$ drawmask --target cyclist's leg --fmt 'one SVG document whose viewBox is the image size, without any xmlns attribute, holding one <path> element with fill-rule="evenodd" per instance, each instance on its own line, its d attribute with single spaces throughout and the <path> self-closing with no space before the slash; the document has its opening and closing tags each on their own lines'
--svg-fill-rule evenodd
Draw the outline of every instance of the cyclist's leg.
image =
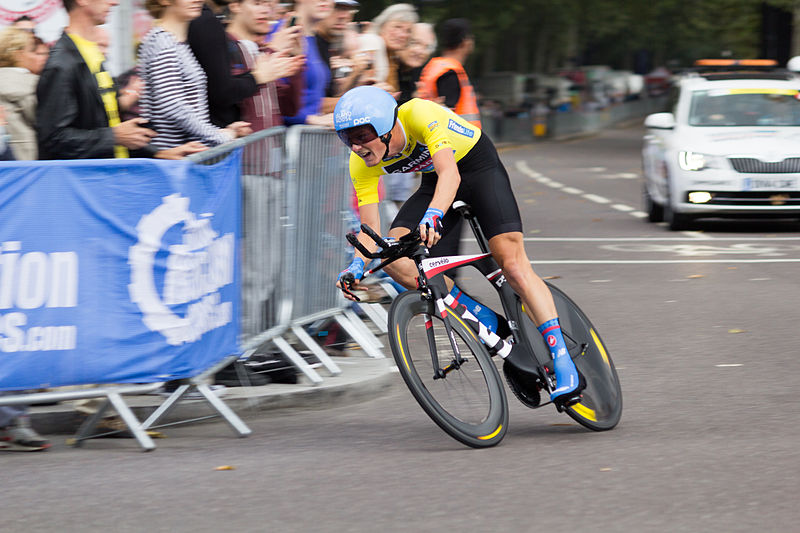
<svg viewBox="0 0 800 533">
<path fill-rule="evenodd" d="M 466 201 L 471 204 L 486 236 L 489 240 L 490 250 L 502 269 L 507 280 L 523 301 L 526 311 L 545 338 L 554 360 L 557 388 L 550 397 L 571 403 L 579 391 L 581 384 L 578 373 L 566 349 L 552 296 L 548 288 L 533 270 L 524 248 L 521 219 L 507 172 L 490 140 L 482 138 L 476 146 L 474 157 L 469 163 L 460 166 L 462 186 L 467 193 Z"/>
</svg>

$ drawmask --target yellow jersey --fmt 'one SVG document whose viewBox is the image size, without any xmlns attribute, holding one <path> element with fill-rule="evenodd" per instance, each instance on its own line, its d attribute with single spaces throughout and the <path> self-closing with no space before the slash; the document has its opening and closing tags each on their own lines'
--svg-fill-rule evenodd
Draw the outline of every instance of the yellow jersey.
<svg viewBox="0 0 800 533">
<path fill-rule="evenodd" d="M 354 153 L 350 155 L 349 169 L 358 200 L 358 206 L 379 202 L 378 189 L 380 177 L 385 174 L 413 172 L 435 172 L 432 156 L 441 150 L 448 149 L 453 151 L 456 162 L 460 160 L 475 146 L 481 135 L 481 130 L 449 109 L 428 100 L 413 99 L 398 107 L 398 119 L 405 137 L 405 146 L 399 155 L 374 167 L 368 167 L 362 158 Z"/>
</svg>

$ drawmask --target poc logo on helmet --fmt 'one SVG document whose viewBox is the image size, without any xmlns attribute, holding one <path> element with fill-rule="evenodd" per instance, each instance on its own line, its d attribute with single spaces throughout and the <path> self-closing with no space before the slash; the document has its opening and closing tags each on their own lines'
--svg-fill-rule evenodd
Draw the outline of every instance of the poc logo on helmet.
<svg viewBox="0 0 800 533">
<path fill-rule="evenodd" d="M 363 117 L 361 118 L 357 118 L 353 120 L 353 124 L 354 126 L 363 124 L 367 124 L 371 121 L 371 117 Z"/>
</svg>

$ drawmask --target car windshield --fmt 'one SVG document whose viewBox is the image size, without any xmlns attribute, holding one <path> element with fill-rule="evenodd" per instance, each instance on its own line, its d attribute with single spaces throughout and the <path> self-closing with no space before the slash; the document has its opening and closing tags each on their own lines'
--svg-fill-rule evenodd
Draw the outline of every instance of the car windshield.
<svg viewBox="0 0 800 533">
<path fill-rule="evenodd" d="M 797 89 L 716 89 L 693 91 L 688 125 L 705 127 L 714 126 L 800 126 L 800 97 Z"/>
</svg>

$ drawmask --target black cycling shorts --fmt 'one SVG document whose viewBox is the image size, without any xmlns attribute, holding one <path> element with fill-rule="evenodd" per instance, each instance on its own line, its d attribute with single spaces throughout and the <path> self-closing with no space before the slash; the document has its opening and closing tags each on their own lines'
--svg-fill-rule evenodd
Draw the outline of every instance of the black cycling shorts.
<svg viewBox="0 0 800 533">
<path fill-rule="evenodd" d="M 521 216 L 512 190 L 508 174 L 500 159 L 492 142 L 483 133 L 477 143 L 457 164 L 461 179 L 455 200 L 460 200 L 470 205 L 487 239 L 503 233 L 514 232 L 522 232 Z M 421 184 L 400 209 L 391 226 L 413 229 L 419 224 L 431 202 L 434 194 L 438 176 L 433 173 L 422 173 Z M 442 238 L 431 250 L 431 255 L 435 257 L 458 254 L 463 218 L 455 211 L 449 208 L 442 220 L 444 231 Z"/>
</svg>

